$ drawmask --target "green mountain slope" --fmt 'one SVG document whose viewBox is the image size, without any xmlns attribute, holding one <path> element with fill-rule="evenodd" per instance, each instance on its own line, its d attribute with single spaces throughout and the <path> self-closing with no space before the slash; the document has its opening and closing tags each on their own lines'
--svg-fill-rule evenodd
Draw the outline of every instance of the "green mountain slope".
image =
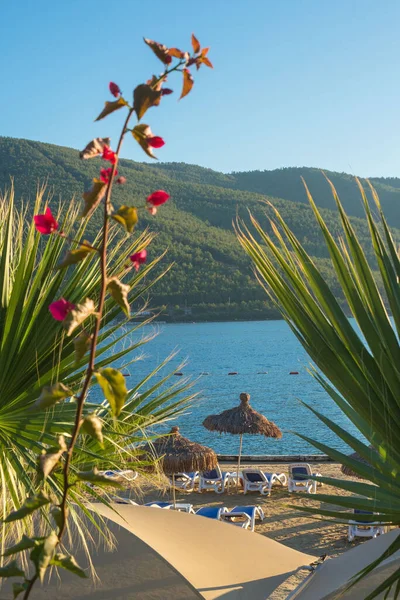
<svg viewBox="0 0 400 600">
<path fill-rule="evenodd" d="M 248 261 L 237 243 L 232 230 L 232 221 L 237 214 L 246 218 L 248 208 L 260 219 L 265 227 L 269 228 L 265 200 L 269 198 L 280 211 L 309 251 L 320 263 L 328 280 L 335 285 L 332 268 L 310 210 L 304 202 L 305 198 L 300 179 L 300 171 L 309 183 L 319 205 L 333 206 L 328 202 L 329 190 L 320 173 L 313 169 L 286 169 L 270 172 L 238 173 L 227 175 L 192 165 L 181 163 L 148 164 L 121 160 L 119 170 L 127 179 L 126 185 L 116 188 L 113 205 L 128 204 L 143 205 L 145 197 L 153 190 L 163 188 L 171 194 L 171 199 L 155 219 L 143 211 L 140 226 L 150 225 L 158 234 L 151 251 L 156 254 L 168 247 L 168 261 L 173 261 L 176 265 L 157 285 L 152 294 L 154 305 L 168 305 L 170 316 L 164 318 L 197 320 L 202 319 L 264 318 L 277 316 L 276 310 L 265 301 L 265 294 L 255 281 Z M 98 174 L 101 160 L 80 161 L 77 150 L 31 141 L 0 137 L 0 192 L 10 185 L 10 177 L 14 178 L 17 199 L 28 201 L 33 197 L 38 183 L 46 182 L 55 199 L 61 198 L 65 201 L 90 187 L 91 179 Z M 343 184 L 343 200 L 350 214 L 362 214 L 358 210 L 361 205 L 355 185 L 348 175 L 332 174 L 338 187 Z M 387 205 L 400 194 L 393 181 L 376 180 L 376 184 Z M 367 226 L 363 219 L 354 218 L 353 221 L 369 255 Z M 324 215 L 333 230 L 340 231 L 335 213 L 324 209 Z M 313 191 L 319 176 L 324 184 L 324 194 Z M 192 308 L 192 315 L 185 313 L 184 306 Z M 397 222 L 396 210 L 392 221 Z"/>
</svg>

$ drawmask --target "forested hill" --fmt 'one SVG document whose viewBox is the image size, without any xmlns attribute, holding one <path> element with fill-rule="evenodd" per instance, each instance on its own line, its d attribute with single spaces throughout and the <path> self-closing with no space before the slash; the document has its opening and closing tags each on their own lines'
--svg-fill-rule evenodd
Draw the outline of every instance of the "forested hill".
<svg viewBox="0 0 400 600">
<path fill-rule="evenodd" d="M 276 206 L 311 254 L 318 260 L 328 280 L 335 285 L 332 269 L 323 243 L 308 205 L 300 177 L 305 178 L 317 204 L 329 208 L 334 206 L 328 186 L 321 172 L 316 169 L 283 169 L 272 171 L 224 174 L 208 169 L 182 163 L 160 163 L 152 164 L 121 160 L 119 170 L 127 179 L 126 185 L 117 187 L 113 205 L 143 203 L 144 197 L 156 189 L 165 189 L 172 197 L 156 218 L 143 214 L 141 227 L 150 224 L 159 234 L 151 248 L 154 255 L 169 247 L 168 260 L 176 263 L 172 271 L 158 283 L 152 295 L 155 306 L 167 305 L 169 313 L 165 318 L 194 320 L 267 318 L 277 316 L 276 312 L 266 301 L 265 293 L 255 281 L 248 261 L 237 242 L 232 230 L 232 221 L 238 214 L 246 219 L 248 208 L 268 227 L 265 204 L 266 196 Z M 45 181 L 56 199 L 68 200 L 75 194 L 78 198 L 84 189 L 88 189 L 99 168 L 100 160 L 81 161 L 77 150 L 31 141 L 0 137 L 0 192 L 10 186 L 10 177 L 14 178 L 16 197 L 27 201 L 34 196 L 37 184 Z M 400 179 L 373 179 L 390 223 L 400 227 L 400 212 L 397 204 L 400 200 Z M 326 172 L 336 186 L 349 214 L 362 216 L 362 209 L 359 193 L 355 183 L 349 175 Z M 364 219 L 354 218 L 353 221 L 369 255 L 368 232 Z M 338 221 L 335 213 L 327 209 L 322 212 L 332 229 L 339 232 Z"/>
</svg>

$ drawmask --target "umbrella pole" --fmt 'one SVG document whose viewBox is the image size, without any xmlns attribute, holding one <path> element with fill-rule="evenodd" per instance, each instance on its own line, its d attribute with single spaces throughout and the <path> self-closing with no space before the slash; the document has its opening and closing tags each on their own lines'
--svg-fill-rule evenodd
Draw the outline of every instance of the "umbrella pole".
<svg viewBox="0 0 400 600">
<path fill-rule="evenodd" d="M 239 476 L 241 459 L 242 447 L 242 440 L 243 436 L 244 435 L 240 434 L 240 438 L 239 453 L 238 457 L 237 476 L 237 480 L 236 491 L 238 494 L 239 488 Z"/>
<path fill-rule="evenodd" d="M 175 481 L 175 475 L 173 472 L 172 476 L 173 500 L 173 506 L 175 510 L 176 508 L 176 498 Z"/>
</svg>

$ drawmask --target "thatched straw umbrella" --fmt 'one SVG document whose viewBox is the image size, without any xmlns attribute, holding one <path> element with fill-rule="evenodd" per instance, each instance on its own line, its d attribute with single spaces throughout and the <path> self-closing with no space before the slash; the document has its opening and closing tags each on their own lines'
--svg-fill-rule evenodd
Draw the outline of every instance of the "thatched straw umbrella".
<svg viewBox="0 0 400 600">
<path fill-rule="evenodd" d="M 278 426 L 256 411 L 249 405 L 250 395 L 246 393 L 240 393 L 240 405 L 234 408 L 226 410 L 217 415 L 209 415 L 203 422 L 204 427 L 211 431 L 217 431 L 221 433 L 227 433 L 240 435 L 240 440 L 237 473 L 237 490 L 239 483 L 239 476 L 242 447 L 242 440 L 243 434 L 253 434 L 264 435 L 265 437 L 282 438 L 282 433 Z"/>
<path fill-rule="evenodd" d="M 172 476 L 173 499 L 174 507 L 176 503 L 175 492 L 175 474 L 182 472 L 203 471 L 212 470 L 217 466 L 218 462 L 216 453 L 210 448 L 191 441 L 180 434 L 178 426 L 173 426 L 169 435 L 161 437 L 150 444 L 146 444 L 143 448 L 144 454 L 148 455 L 155 456 L 159 459 L 159 463 L 164 473 Z"/>
<path fill-rule="evenodd" d="M 341 471 L 343 474 L 351 477 L 355 477 L 359 479 L 364 479 L 364 477 L 354 471 L 349 467 L 345 465 L 341 465 Z M 354 452 L 348 457 L 354 459 L 365 465 L 370 466 L 370 464 L 368 460 L 361 456 L 358 452 Z M 371 452 L 376 452 L 376 450 L 370 445 Z"/>
</svg>

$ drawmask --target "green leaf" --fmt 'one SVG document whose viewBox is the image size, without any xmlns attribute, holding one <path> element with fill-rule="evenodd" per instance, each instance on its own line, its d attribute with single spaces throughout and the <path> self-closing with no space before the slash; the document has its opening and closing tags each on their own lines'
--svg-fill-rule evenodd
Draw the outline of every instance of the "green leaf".
<svg viewBox="0 0 400 600">
<path fill-rule="evenodd" d="M 66 335 L 70 336 L 76 328 L 86 320 L 89 316 L 97 314 L 95 310 L 94 302 L 90 298 L 86 298 L 84 302 L 75 306 L 75 308 L 70 311 L 67 316 L 63 321 L 63 325 L 66 330 Z"/>
<path fill-rule="evenodd" d="M 75 473 L 80 480 L 89 482 L 101 486 L 105 486 L 116 487 L 123 488 L 122 484 L 119 483 L 114 480 L 109 478 L 104 475 L 99 474 L 98 470 L 96 467 L 92 470 L 88 471 L 82 471 Z"/>
<path fill-rule="evenodd" d="M 53 449 L 49 449 L 48 451 L 41 454 L 39 458 L 39 462 L 40 470 L 45 480 L 48 477 L 59 461 L 64 452 L 67 451 L 67 446 L 65 442 L 64 436 L 59 436 L 58 441 L 58 447 Z"/>
<path fill-rule="evenodd" d="M 17 600 L 16 599 L 20 593 L 25 592 L 28 586 L 28 582 L 21 583 L 17 582 L 19 583 L 13 583 L 12 587 L 13 593 L 13 600 Z"/>
<path fill-rule="evenodd" d="M 127 391 L 125 379 L 121 372 L 116 369 L 108 367 L 94 373 L 98 382 L 101 387 L 106 398 L 110 404 L 112 415 L 116 417 L 120 415 L 126 399 Z"/>
<path fill-rule="evenodd" d="M 162 94 L 161 90 L 157 90 L 153 89 L 150 85 L 146 84 L 141 84 L 135 88 L 133 95 L 134 103 L 134 109 L 137 115 L 139 122 L 149 108 L 153 106 L 158 106 L 160 103 Z"/>
<path fill-rule="evenodd" d="M 64 268 L 71 265 L 76 264 L 83 260 L 90 254 L 97 251 L 92 247 L 90 247 L 90 243 L 86 239 L 78 249 L 70 250 L 64 258 L 59 264 L 58 267 L 59 269 Z"/>
<path fill-rule="evenodd" d="M 149 137 L 153 137 L 153 135 L 150 126 L 145 124 L 137 124 L 132 130 L 132 134 L 134 138 L 139 144 L 146 154 L 150 157 L 156 159 L 155 155 L 153 154 L 152 147 L 148 145 L 147 138 Z"/>
<path fill-rule="evenodd" d="M 82 578 L 87 578 L 85 571 L 80 567 L 73 556 L 66 555 L 62 554 L 55 554 L 50 563 L 50 564 L 64 569 Z"/>
<path fill-rule="evenodd" d="M 82 359 L 85 355 L 88 350 L 89 350 L 92 338 L 92 336 L 88 334 L 84 329 L 74 340 L 75 356 L 75 364 L 79 364 Z"/>
<path fill-rule="evenodd" d="M 63 383 L 59 382 L 51 386 L 45 386 L 42 391 L 39 397 L 35 402 L 33 406 L 34 409 L 45 409 L 50 407 L 54 405 L 58 402 L 67 398 L 73 396 L 73 392 L 66 386 Z"/>
<path fill-rule="evenodd" d="M 102 432 L 103 423 L 101 419 L 93 413 L 85 417 L 83 420 L 81 427 L 83 431 L 98 441 L 101 446 L 104 447 L 103 433 Z"/>
<path fill-rule="evenodd" d="M 16 554 L 20 552 L 34 547 L 36 543 L 34 539 L 30 538 L 24 534 L 23 533 L 22 539 L 18 543 L 11 547 L 6 550 L 3 554 L 4 557 L 10 556 L 14 554 Z"/>
<path fill-rule="evenodd" d="M 80 158 L 84 160 L 96 157 L 102 154 L 105 146 L 110 146 L 111 141 L 108 137 L 106 138 L 97 138 L 93 140 L 85 147 L 83 151 L 80 152 Z"/>
<path fill-rule="evenodd" d="M 53 518 L 55 523 L 59 529 L 61 528 L 63 521 L 62 513 L 62 509 L 58 506 L 55 506 L 51 508 L 50 513 Z M 67 515 L 68 513 L 68 509 L 66 509 L 67 511 Z"/>
<path fill-rule="evenodd" d="M 124 107 L 124 106 L 128 106 L 128 103 L 124 100 L 125 99 L 121 97 L 114 101 L 107 101 L 105 102 L 105 106 L 101 113 L 99 115 L 94 121 L 98 121 L 104 118 L 110 114 Z"/>
<path fill-rule="evenodd" d="M 112 218 L 123 226 L 128 233 L 133 233 L 134 227 L 138 221 L 138 216 L 136 207 L 130 207 L 123 204 L 112 216 Z"/>
<path fill-rule="evenodd" d="M 130 315 L 130 306 L 128 300 L 128 296 L 130 289 L 129 285 L 123 284 L 118 278 L 114 277 L 109 279 L 107 285 L 107 289 L 115 301 L 122 309 L 128 318 Z"/>
<path fill-rule="evenodd" d="M 105 195 L 106 191 L 107 184 L 95 178 L 93 180 L 93 185 L 90 190 L 83 193 L 82 196 L 84 200 L 84 208 L 81 214 L 82 218 L 87 216 L 94 211 Z"/>
<path fill-rule="evenodd" d="M 41 491 L 35 495 L 27 498 L 22 506 L 18 510 L 14 511 L 7 516 L 3 521 L 7 523 L 18 520 L 22 519 L 31 514 L 38 509 L 50 502 L 47 496 Z"/>
<path fill-rule="evenodd" d="M 13 560 L 13 561 L 9 563 L 5 566 L 4 567 L 0 567 L 0 578 L 23 576 L 25 575 L 24 573 L 18 565 L 16 560 Z"/>
<path fill-rule="evenodd" d="M 52 531 L 49 536 L 44 539 L 38 561 L 37 570 L 40 580 L 42 583 L 47 568 L 49 565 L 54 555 L 55 549 L 59 542 L 58 536 L 56 532 Z"/>
</svg>

